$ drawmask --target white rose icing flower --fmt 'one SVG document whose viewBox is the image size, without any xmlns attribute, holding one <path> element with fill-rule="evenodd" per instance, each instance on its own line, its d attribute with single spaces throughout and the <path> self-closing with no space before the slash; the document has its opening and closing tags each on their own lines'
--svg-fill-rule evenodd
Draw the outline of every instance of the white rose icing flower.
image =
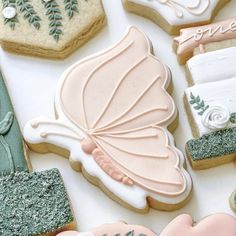
<svg viewBox="0 0 236 236">
<path fill-rule="evenodd" d="M 204 113 L 202 117 L 202 124 L 207 128 L 212 130 L 216 130 L 225 128 L 228 126 L 230 119 L 230 112 L 225 107 L 221 106 L 211 106 L 213 107 L 209 107 Z"/>
</svg>

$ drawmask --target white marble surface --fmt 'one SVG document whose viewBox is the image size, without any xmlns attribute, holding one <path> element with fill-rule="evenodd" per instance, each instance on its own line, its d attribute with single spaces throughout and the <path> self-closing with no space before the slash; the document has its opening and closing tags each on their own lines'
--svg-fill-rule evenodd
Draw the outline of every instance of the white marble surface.
<svg viewBox="0 0 236 236">
<path fill-rule="evenodd" d="M 190 128 L 183 107 L 182 96 L 187 85 L 185 79 L 184 68 L 178 65 L 175 54 L 172 50 L 172 37 L 167 34 L 152 22 L 146 19 L 126 12 L 123 8 L 120 0 L 104 0 L 104 5 L 108 20 L 107 26 L 93 39 L 64 61 L 52 61 L 21 56 L 12 55 L 0 50 L 0 64 L 3 71 L 21 128 L 23 127 L 27 120 L 31 119 L 40 115 L 51 117 L 54 115 L 53 108 L 54 93 L 56 88 L 57 82 L 61 74 L 69 65 L 86 56 L 110 46 L 119 40 L 125 31 L 128 25 L 136 25 L 147 34 L 153 43 L 155 52 L 172 70 L 175 90 L 173 95 L 180 112 L 180 120 L 178 129 L 174 133 L 177 143 L 177 147 L 184 151 L 184 146 L 186 141 L 191 138 Z M 151 210 L 148 214 L 140 215 L 122 207 L 108 198 L 101 190 L 87 182 L 80 173 L 76 173 L 71 169 L 67 160 L 54 154 L 42 155 L 30 152 L 30 158 L 35 171 L 57 167 L 61 172 L 70 196 L 78 224 L 78 228 L 82 231 L 101 224 L 121 220 L 131 223 L 146 225 L 159 233 L 169 221 L 179 214 L 184 213 L 190 213 L 197 220 L 210 214 L 217 212 L 226 212 L 233 214 L 228 205 L 228 198 L 230 194 L 236 187 L 236 167 L 234 163 L 203 171 L 193 171 L 188 164 L 189 171 L 192 176 L 194 185 L 194 191 L 192 199 L 185 207 L 178 211 L 170 213 Z M 236 7 L 236 0 L 232 0 L 218 15 L 215 20 L 220 20 L 234 15 Z"/>
</svg>

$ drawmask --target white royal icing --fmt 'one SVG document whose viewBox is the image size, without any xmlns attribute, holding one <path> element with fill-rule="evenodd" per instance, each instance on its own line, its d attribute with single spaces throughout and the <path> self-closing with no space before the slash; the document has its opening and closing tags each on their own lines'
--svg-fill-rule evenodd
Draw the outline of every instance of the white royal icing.
<svg viewBox="0 0 236 236">
<path fill-rule="evenodd" d="M 228 79 L 230 79 L 236 76 L 236 68 L 235 64 L 236 60 L 236 47 L 231 47 L 233 48 L 228 48 L 210 52 L 202 54 L 197 55 L 193 57 L 187 62 L 187 66 L 194 84 L 197 84 L 218 81 Z"/>
<path fill-rule="evenodd" d="M 2 11 L 3 16 L 7 19 L 11 19 L 15 17 L 16 15 L 16 8 L 9 6 L 7 7 L 5 7 Z"/>
<path fill-rule="evenodd" d="M 227 108 L 226 108 L 222 106 L 211 106 L 205 111 L 202 117 L 202 124 L 207 128 L 211 130 L 216 130 L 225 128 L 228 126 L 230 118 L 230 114 Z"/>
<path fill-rule="evenodd" d="M 185 93 L 189 102 L 191 99 L 191 92 L 195 96 L 199 96 L 201 100 L 202 100 L 210 107 L 204 112 L 203 116 L 199 115 L 199 110 L 194 109 L 195 104 L 189 104 L 193 118 L 198 129 L 200 136 L 218 129 L 229 127 L 235 127 L 236 125 L 229 122 L 229 114 L 236 113 L 236 94 L 235 90 L 236 86 L 236 77 L 226 80 L 195 85 L 186 89 Z"/>
<path fill-rule="evenodd" d="M 129 0 L 127 1 L 131 2 L 148 7 L 154 10 L 159 13 L 162 17 L 166 19 L 169 24 L 174 25 L 179 25 L 188 24 L 196 22 L 206 21 L 210 19 L 213 11 L 217 5 L 220 0 L 184 0 L 180 1 L 176 0 Z"/>
</svg>

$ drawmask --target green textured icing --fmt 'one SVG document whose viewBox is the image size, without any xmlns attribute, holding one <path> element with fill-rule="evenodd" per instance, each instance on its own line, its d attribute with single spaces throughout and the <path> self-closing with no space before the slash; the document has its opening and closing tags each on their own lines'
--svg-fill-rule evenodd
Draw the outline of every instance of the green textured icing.
<svg viewBox="0 0 236 236">
<path fill-rule="evenodd" d="M 30 173 L 20 172 L 6 176 L 0 179 L 0 236 L 32 236 L 54 231 L 61 228 L 67 224 L 71 223 L 74 219 L 70 207 L 70 205 L 64 185 L 59 172 L 56 168 L 48 171 Z"/>
<path fill-rule="evenodd" d="M 5 85 L 2 77 L 0 73 L 0 132 L 0 175 L 3 175 L 11 173 L 15 171 L 28 171 L 28 167 L 25 158 L 23 144 L 23 139 L 17 121 L 14 117 L 14 113 L 12 105 Z"/>
<path fill-rule="evenodd" d="M 188 152 L 191 156 L 194 161 L 203 160 L 209 158 L 217 157 L 231 154 L 236 153 L 236 128 L 231 128 L 227 129 L 221 130 L 204 135 L 200 138 L 191 140 L 187 142 L 186 147 Z"/>
</svg>

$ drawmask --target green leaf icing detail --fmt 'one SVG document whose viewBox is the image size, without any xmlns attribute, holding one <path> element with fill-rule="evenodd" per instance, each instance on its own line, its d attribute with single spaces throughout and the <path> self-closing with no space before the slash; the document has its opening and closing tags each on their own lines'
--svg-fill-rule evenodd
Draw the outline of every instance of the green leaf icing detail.
<svg viewBox="0 0 236 236">
<path fill-rule="evenodd" d="M 13 123 L 14 118 L 14 114 L 12 112 L 8 112 L 5 117 L 0 123 L 0 144 L 4 147 L 8 160 L 9 165 L 11 170 L 11 173 L 13 173 L 15 172 L 15 168 L 13 159 L 10 148 L 4 137 L 9 131 Z"/>
<path fill-rule="evenodd" d="M 33 7 L 29 2 L 28 0 L 16 0 L 17 7 L 18 5 L 20 9 L 20 12 L 24 14 L 24 18 L 28 20 L 29 24 L 31 24 L 37 29 L 41 28 L 40 27 L 40 23 L 41 19 L 40 18 L 35 11 Z"/>
<path fill-rule="evenodd" d="M 10 99 L 6 88 L 0 72 L 0 176 L 4 176 L 13 172 L 24 171 L 28 171 L 28 166 L 25 157 L 23 143 L 23 139 L 17 121 L 14 117 L 14 113 Z"/>
<path fill-rule="evenodd" d="M 0 235 L 5 236 L 30 236 L 45 235 L 50 232 L 55 232 L 73 221 L 74 219 L 63 181 L 58 170 L 57 169 L 47 170 L 48 171 L 30 173 L 24 172 L 19 172 L 0 178 Z"/>
<path fill-rule="evenodd" d="M 4 18 L 4 24 L 8 24 L 13 31 L 15 28 L 16 23 L 18 22 L 17 15 L 16 16 L 10 19 L 6 18 Z M 3 2 L 3 8 L 10 7 L 14 7 L 16 10 L 16 0 L 2 0 Z"/>
<path fill-rule="evenodd" d="M 204 99 L 203 101 L 198 95 L 196 96 L 194 96 L 191 92 L 190 94 L 190 98 L 189 102 L 193 107 L 194 109 L 200 111 L 197 113 L 201 116 L 203 115 L 205 111 L 209 108 L 209 105 L 205 105 Z"/>
<path fill-rule="evenodd" d="M 70 20 L 71 19 L 72 19 L 74 15 L 74 13 L 78 13 L 79 12 L 78 9 L 78 0 L 64 0 L 65 8 L 65 10 Z"/>
<path fill-rule="evenodd" d="M 50 22 L 49 27 L 49 34 L 53 36 L 54 39 L 58 42 L 60 38 L 60 37 L 63 33 L 61 27 L 62 29 L 62 24 L 61 20 L 62 20 L 61 12 L 58 3 L 54 0 L 49 1 L 51 2 L 45 2 L 42 0 L 43 5 L 44 4 L 46 11 L 46 15 L 47 15 Z"/>
<path fill-rule="evenodd" d="M 236 123 L 236 112 L 232 113 L 231 113 L 230 117 L 230 121 L 233 125 L 234 124 Z"/>
<path fill-rule="evenodd" d="M 131 231 L 127 233 L 126 232 L 125 236 L 133 236 L 134 235 L 134 231 Z"/>
<path fill-rule="evenodd" d="M 214 158 L 231 154 L 236 153 L 236 128 L 227 128 L 229 129 L 224 129 L 207 134 L 206 134 L 199 138 L 190 140 L 187 142 L 186 147 L 187 151 L 191 157 L 193 161 L 198 161 L 207 159 Z"/>
</svg>

